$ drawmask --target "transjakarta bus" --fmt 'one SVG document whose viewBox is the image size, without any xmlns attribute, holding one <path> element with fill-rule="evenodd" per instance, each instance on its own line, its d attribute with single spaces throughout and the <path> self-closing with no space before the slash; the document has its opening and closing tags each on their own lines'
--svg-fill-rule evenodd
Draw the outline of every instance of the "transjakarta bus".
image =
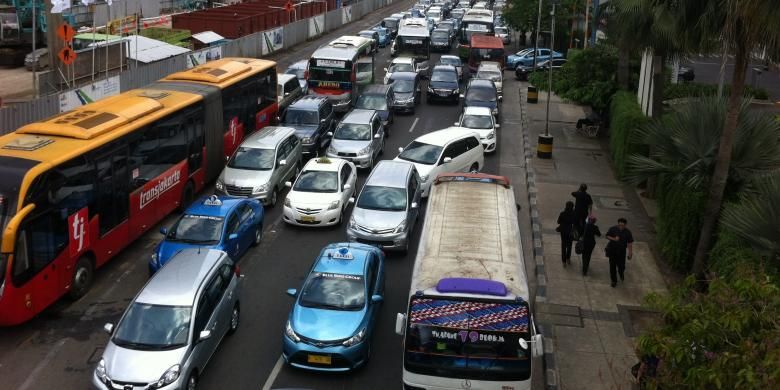
<svg viewBox="0 0 780 390">
<path fill-rule="evenodd" d="M 505 54 L 504 45 L 501 38 L 490 35 L 472 35 L 469 51 L 468 66 L 472 74 L 475 74 L 479 66 L 482 61 L 494 61 L 500 63 L 503 70 L 505 66 Z"/>
<path fill-rule="evenodd" d="M 432 187 L 413 271 L 407 312 L 398 314 L 395 331 L 404 336 L 403 380 L 404 388 L 419 389 L 493 389 L 512 390 L 531 389 L 532 359 L 543 354 L 542 338 L 536 331 L 529 302 L 529 296 L 513 190 L 505 177 L 477 174 L 444 174 L 437 177 Z"/>
<path fill-rule="evenodd" d="M 245 136 L 270 124 L 277 114 L 278 106 L 276 95 L 276 63 L 272 61 L 248 58 L 226 58 L 212 61 L 185 71 L 174 73 L 161 80 L 166 85 L 153 85 L 154 88 L 179 90 L 189 92 L 196 88 L 216 90 L 223 109 L 220 126 L 224 134 L 224 148 L 225 156 L 231 156 L 238 147 Z"/>
<path fill-rule="evenodd" d="M 312 54 L 306 76 L 310 95 L 325 96 L 329 98 L 335 110 L 341 112 L 345 112 L 349 110 L 351 102 L 359 96 L 357 85 L 360 79 L 365 79 L 364 74 L 369 66 L 358 63 L 370 63 L 371 78 L 373 82 L 373 54 L 371 50 L 371 39 L 355 36 L 343 36 L 319 48 Z"/>
<path fill-rule="evenodd" d="M 397 56 L 414 57 L 417 61 L 418 67 L 417 71 L 426 77 L 429 69 L 430 51 L 430 31 L 428 28 L 428 21 L 423 18 L 408 18 L 401 21 L 401 25 L 394 42 L 395 54 Z"/>
<path fill-rule="evenodd" d="M 472 35 L 494 35 L 494 21 L 493 12 L 485 9 L 469 9 L 463 17 L 458 35 L 458 41 L 459 45 L 458 52 L 459 57 L 465 61 L 468 57 L 469 53 L 469 47 Z"/>
<path fill-rule="evenodd" d="M 223 106 L 222 89 L 207 83 L 159 82 L 145 88 L 129 91 L 23 127 L 0 138 L 0 287 L 0 325 L 14 325 L 27 321 L 67 293 L 75 298 L 85 295 L 91 284 L 95 271 L 177 207 L 185 207 L 202 188 L 219 174 L 224 164 L 223 113 L 233 111 Z M 252 85 L 259 89 L 243 88 L 240 96 L 251 98 L 234 102 L 247 117 L 255 118 L 263 84 L 258 81 Z M 213 67 L 206 73 L 219 78 L 221 67 Z M 275 95 L 274 82 L 270 87 Z"/>
</svg>

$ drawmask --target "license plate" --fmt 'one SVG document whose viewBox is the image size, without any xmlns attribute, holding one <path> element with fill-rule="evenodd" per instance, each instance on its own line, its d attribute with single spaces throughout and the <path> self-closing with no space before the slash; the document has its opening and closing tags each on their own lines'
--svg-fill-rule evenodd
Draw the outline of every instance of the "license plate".
<svg viewBox="0 0 780 390">
<path fill-rule="evenodd" d="M 315 217 L 313 216 L 307 216 L 303 215 L 305 216 L 301 216 L 301 220 L 304 222 L 315 222 Z"/>
<path fill-rule="evenodd" d="M 329 356 L 317 355 L 308 355 L 306 360 L 310 363 L 326 364 L 329 365 L 331 364 L 331 357 Z"/>
<path fill-rule="evenodd" d="M 437 94 L 440 96 L 449 96 L 449 93 L 445 92 L 438 92 Z"/>
</svg>

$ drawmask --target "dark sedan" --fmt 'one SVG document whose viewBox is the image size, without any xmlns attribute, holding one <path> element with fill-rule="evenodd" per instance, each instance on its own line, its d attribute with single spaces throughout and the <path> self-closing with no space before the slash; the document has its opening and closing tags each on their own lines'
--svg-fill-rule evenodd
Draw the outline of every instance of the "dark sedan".
<svg viewBox="0 0 780 390">
<path fill-rule="evenodd" d="M 498 119 L 499 115 L 499 103 L 501 98 L 498 94 L 494 83 L 492 80 L 484 79 L 471 79 L 468 83 L 464 94 L 462 95 L 464 107 L 486 107 L 490 109 L 492 114 Z"/>
<path fill-rule="evenodd" d="M 387 83 L 393 85 L 394 96 L 393 109 L 397 112 L 409 112 L 414 113 L 416 105 L 419 104 L 421 97 L 421 74 L 414 72 L 394 72 Z"/>
<path fill-rule="evenodd" d="M 518 65 L 515 70 L 516 79 L 521 80 L 528 80 L 528 76 L 534 71 L 533 65 L 526 66 L 522 65 Z M 566 59 L 554 59 L 552 65 L 553 70 L 557 70 L 561 68 L 567 61 Z M 536 70 L 540 70 L 544 71 L 550 68 L 549 64 L 550 60 L 544 60 L 546 61 L 539 62 L 536 67 Z"/>
<path fill-rule="evenodd" d="M 457 103 L 459 99 L 459 91 L 458 74 L 456 68 L 451 65 L 438 65 L 433 68 L 433 70 L 427 90 L 427 98 L 428 102 L 432 102 L 435 100 L 442 100 Z"/>
</svg>

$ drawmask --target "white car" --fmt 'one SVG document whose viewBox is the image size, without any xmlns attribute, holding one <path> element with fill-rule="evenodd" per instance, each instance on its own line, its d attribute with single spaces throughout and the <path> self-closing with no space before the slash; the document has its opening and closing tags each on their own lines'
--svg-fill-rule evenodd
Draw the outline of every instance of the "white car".
<svg viewBox="0 0 780 390">
<path fill-rule="evenodd" d="M 483 61 L 479 66 L 475 78 L 492 80 L 495 84 L 498 95 L 502 97 L 502 92 L 503 72 L 501 66 L 498 62 L 488 61 Z"/>
<path fill-rule="evenodd" d="M 338 224 L 342 221 L 344 211 L 348 206 L 348 200 L 354 195 L 357 175 L 354 164 L 344 159 L 321 157 L 309 160 L 293 184 L 286 181 L 285 186 L 291 188 L 284 202 L 283 219 L 290 224 L 300 226 L 330 226 Z"/>
<path fill-rule="evenodd" d="M 473 130 L 459 127 L 451 127 L 422 135 L 414 140 L 405 148 L 399 148 L 400 153 L 395 160 L 412 162 L 415 166 L 422 180 L 423 198 L 428 196 L 431 184 L 439 174 L 446 172 L 478 172 L 484 165 L 484 150 L 478 133 Z"/>
<path fill-rule="evenodd" d="M 417 72 L 417 65 L 415 59 L 410 57 L 397 57 L 392 60 L 388 68 L 384 68 L 386 73 L 384 77 L 383 83 L 387 85 L 391 77 L 394 72 Z"/>
<path fill-rule="evenodd" d="M 501 125 L 496 123 L 490 109 L 486 107 L 479 107 L 471 106 L 465 108 L 458 122 L 455 122 L 455 126 L 471 129 L 479 134 L 481 142 L 485 150 L 485 153 L 490 153 L 496 151 L 498 139 L 497 140 L 496 131 Z"/>
</svg>

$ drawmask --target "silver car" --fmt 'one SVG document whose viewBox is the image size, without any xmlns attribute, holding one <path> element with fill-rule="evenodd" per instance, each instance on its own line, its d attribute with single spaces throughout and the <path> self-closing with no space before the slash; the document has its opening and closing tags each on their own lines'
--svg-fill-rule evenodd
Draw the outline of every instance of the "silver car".
<svg viewBox="0 0 780 390">
<path fill-rule="evenodd" d="M 379 114 L 376 110 L 352 109 L 337 126 L 334 132 L 327 132 L 332 139 L 327 151 L 327 157 L 340 158 L 353 162 L 356 166 L 371 169 L 379 155 L 383 152 L 385 135 L 385 129 Z"/>
<path fill-rule="evenodd" d="M 191 389 L 196 387 L 198 378 L 225 335 L 235 332 L 239 326 L 241 277 L 238 268 L 224 251 L 206 249 L 185 249 L 177 254 L 151 278 L 129 305 L 116 326 L 110 323 L 103 327 L 111 336 L 92 377 L 92 385 L 99 389 Z"/>
<path fill-rule="evenodd" d="M 285 182 L 294 179 L 297 175 L 302 165 L 302 149 L 301 142 L 293 128 L 269 126 L 251 135 L 245 139 L 236 151 L 229 159 L 225 168 L 217 180 L 215 187 L 217 194 L 254 198 L 260 200 L 264 205 L 275 206 L 278 196 L 278 192 L 282 190 Z"/>
<path fill-rule="evenodd" d="M 350 202 L 354 202 L 355 206 L 347 228 L 347 235 L 349 240 L 374 245 L 386 250 L 399 250 L 404 252 L 408 250 L 411 234 L 419 215 L 419 204 L 422 193 L 421 181 L 414 164 L 399 161 L 381 160 L 375 167 L 366 181 L 357 199 L 350 198 Z"/>
</svg>

